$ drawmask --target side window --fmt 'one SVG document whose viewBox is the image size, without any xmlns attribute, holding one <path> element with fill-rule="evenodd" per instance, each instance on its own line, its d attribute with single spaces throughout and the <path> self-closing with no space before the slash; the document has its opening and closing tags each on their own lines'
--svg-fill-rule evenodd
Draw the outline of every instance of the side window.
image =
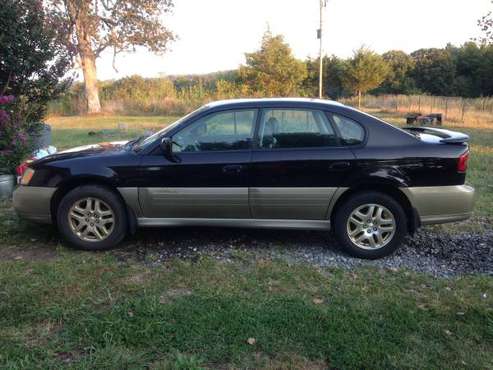
<svg viewBox="0 0 493 370">
<path fill-rule="evenodd" d="M 365 133 L 362 126 L 356 122 L 346 117 L 335 114 L 333 114 L 332 117 L 335 124 L 340 134 L 342 144 L 347 145 L 356 145 L 361 144 L 364 140 Z"/>
<path fill-rule="evenodd" d="M 337 146 L 338 140 L 326 116 L 321 111 L 291 109 L 266 109 L 263 114 L 259 129 L 259 146 L 262 148 L 295 148 Z"/>
<path fill-rule="evenodd" d="M 216 113 L 206 116 L 196 121 L 173 136 L 174 145 L 172 149 L 176 152 L 195 152 L 212 151 L 235 150 L 249 149 L 251 145 L 256 112 L 255 110 L 240 110 L 236 111 L 228 111 Z"/>
</svg>

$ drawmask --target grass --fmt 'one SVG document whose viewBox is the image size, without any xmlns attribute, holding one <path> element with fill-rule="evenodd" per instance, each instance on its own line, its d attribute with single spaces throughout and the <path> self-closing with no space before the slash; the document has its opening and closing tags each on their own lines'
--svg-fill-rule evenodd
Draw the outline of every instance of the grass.
<svg viewBox="0 0 493 370">
<path fill-rule="evenodd" d="M 408 271 L 361 268 L 354 270 L 324 269 L 281 261 L 259 259 L 254 251 L 234 254 L 229 262 L 204 257 L 196 261 L 169 260 L 160 264 L 137 261 L 116 250 L 102 253 L 79 252 L 63 247 L 54 228 L 30 224 L 17 218 L 8 202 L 0 202 L 0 369 L 42 368 L 187 369 L 212 368 L 319 369 L 332 368 L 493 368 L 493 278 L 481 275 L 441 279 Z M 95 116 L 91 117 L 53 117 L 47 120 L 52 125 L 54 144 L 60 149 L 101 141 L 119 140 L 139 135 L 148 129 L 157 129 L 173 121 L 175 117 L 130 117 Z M 470 133 L 472 154 L 467 181 L 475 186 L 479 193 L 475 217 L 493 217 L 493 128 L 455 128 Z M 403 124 L 403 118 L 394 114 L 378 112 L 392 123 Z M 120 130 L 117 125 L 122 122 L 128 123 L 128 129 Z"/>
<path fill-rule="evenodd" d="M 258 368 L 277 363 L 279 368 L 286 368 L 292 359 L 309 368 L 402 368 L 491 368 L 493 364 L 493 280 L 485 277 L 470 277 L 451 280 L 436 280 L 410 273 L 364 269 L 353 272 L 333 270 L 320 271 L 307 266 L 291 265 L 278 261 L 259 261 L 245 264 L 245 258 L 226 263 L 205 259 L 194 262 L 173 261 L 151 269 L 130 262 L 120 263 L 109 254 L 67 254 L 55 261 L 3 262 L 0 278 L 1 293 L 5 299 L 0 300 L 0 343 L 2 368 L 43 368 L 69 366 L 76 368 L 108 367 L 112 368 L 173 367 L 179 362 L 214 368 L 226 366 Z M 254 337 L 253 345 L 246 342 Z"/>
<path fill-rule="evenodd" d="M 166 116 L 102 116 L 49 117 L 46 121 L 52 126 L 52 137 L 54 145 L 59 149 L 66 149 L 75 146 L 83 145 L 103 141 L 113 141 L 130 139 L 141 135 L 147 130 L 154 131 L 158 130 L 175 121 L 180 117 Z"/>
</svg>

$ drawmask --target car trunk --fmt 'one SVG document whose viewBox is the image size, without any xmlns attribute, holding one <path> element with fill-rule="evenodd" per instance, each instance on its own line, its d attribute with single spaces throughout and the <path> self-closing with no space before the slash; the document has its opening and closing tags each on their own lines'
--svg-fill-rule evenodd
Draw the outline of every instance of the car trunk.
<svg viewBox="0 0 493 370">
<path fill-rule="evenodd" d="M 469 140 L 469 136 L 466 134 L 460 132 L 443 129 L 424 127 L 406 127 L 405 130 L 410 132 L 417 136 L 421 141 L 429 143 L 436 143 L 451 144 L 466 145 Z"/>
<path fill-rule="evenodd" d="M 461 183 L 464 183 L 465 179 L 465 175 L 469 158 L 469 148 L 468 143 L 469 139 L 468 135 L 460 132 L 443 129 L 423 127 L 409 127 L 404 130 L 411 132 L 413 134 L 424 143 L 429 144 L 435 144 L 442 145 L 444 150 L 448 153 L 448 157 L 453 161 L 453 166 L 449 166 L 450 170 L 456 174 L 462 175 L 462 179 Z"/>
</svg>

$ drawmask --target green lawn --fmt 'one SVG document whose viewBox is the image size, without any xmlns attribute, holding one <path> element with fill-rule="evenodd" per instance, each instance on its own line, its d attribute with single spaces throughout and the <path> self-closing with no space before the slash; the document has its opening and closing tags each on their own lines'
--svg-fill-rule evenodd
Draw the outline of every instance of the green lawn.
<svg viewBox="0 0 493 370">
<path fill-rule="evenodd" d="M 52 227 L 34 225 L 17 219 L 9 202 L 0 202 L 0 368 L 13 369 L 49 368 L 180 369 L 215 368 L 317 369 L 332 368 L 493 368 L 493 277 L 480 275 L 451 278 L 437 278 L 409 271 L 362 268 L 352 270 L 328 269 L 259 258 L 253 247 L 249 252 L 235 252 L 229 262 L 205 256 L 194 261 L 170 260 L 160 263 L 144 262 L 122 249 L 101 253 L 80 252 L 64 247 Z M 158 129 L 173 121 L 175 117 L 66 117 L 48 119 L 53 127 L 54 144 L 60 149 L 100 141 L 118 140 L 136 136 L 149 129 Z M 468 180 L 479 192 L 475 217 L 493 217 L 493 129 L 459 128 L 471 135 L 471 157 Z M 118 130 L 118 122 L 128 123 L 128 130 Z M 403 119 L 390 117 L 391 121 L 401 124 Z M 125 247 L 132 249 L 132 239 Z"/>
<path fill-rule="evenodd" d="M 96 254 L 59 251 L 59 256 L 46 260 L 2 262 L 0 280 L 0 349 L 0 368 L 47 368 L 69 366 L 76 368 L 178 368 L 179 363 L 221 368 L 232 366 L 243 368 L 288 368 L 290 363 L 295 368 L 491 368 L 493 364 L 493 279 L 484 277 L 437 280 L 411 273 L 364 269 L 354 271 L 322 270 L 275 261 L 257 260 L 241 253 L 228 264 L 205 258 L 193 263 L 176 260 L 151 268 L 129 261 L 121 262 L 109 253 Z"/>
<path fill-rule="evenodd" d="M 175 121 L 180 117 L 164 116 L 91 116 L 89 117 L 56 117 L 48 118 L 47 121 L 52 127 L 53 144 L 59 149 L 66 149 L 75 146 L 84 145 L 104 141 L 113 141 L 129 139 L 141 135 L 147 130 L 156 131 Z M 123 129 L 119 128 L 123 124 Z"/>
</svg>

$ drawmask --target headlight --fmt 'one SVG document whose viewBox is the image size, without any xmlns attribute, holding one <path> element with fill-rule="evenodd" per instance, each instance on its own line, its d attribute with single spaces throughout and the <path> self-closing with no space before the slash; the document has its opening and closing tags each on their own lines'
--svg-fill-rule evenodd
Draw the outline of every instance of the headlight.
<svg viewBox="0 0 493 370">
<path fill-rule="evenodd" d="M 31 180 L 33 176 L 35 171 L 32 168 L 28 167 L 27 167 L 22 176 L 20 182 L 21 185 L 28 185 Z"/>
</svg>

